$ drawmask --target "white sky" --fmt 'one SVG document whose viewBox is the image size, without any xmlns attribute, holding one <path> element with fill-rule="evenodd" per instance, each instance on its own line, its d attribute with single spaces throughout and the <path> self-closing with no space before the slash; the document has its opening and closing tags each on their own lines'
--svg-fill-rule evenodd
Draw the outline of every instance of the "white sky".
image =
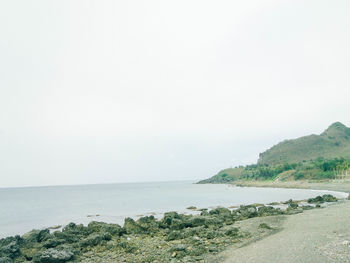
<svg viewBox="0 0 350 263">
<path fill-rule="evenodd" d="M 206 178 L 227 167 L 255 162 L 260 152 L 283 139 L 320 132 L 337 120 L 349 125 L 350 102 L 350 2 L 346 0 L 331 1 L 317 0 L 286 0 L 214 1 L 198 0 L 96 1 L 79 0 L 42 1 L 0 1 L 0 187 L 15 186 L 196 179 Z"/>
</svg>

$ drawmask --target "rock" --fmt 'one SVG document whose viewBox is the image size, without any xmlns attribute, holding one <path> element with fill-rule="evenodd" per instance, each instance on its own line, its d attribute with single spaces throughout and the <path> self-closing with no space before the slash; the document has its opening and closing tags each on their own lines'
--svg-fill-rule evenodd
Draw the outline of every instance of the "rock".
<svg viewBox="0 0 350 263">
<path fill-rule="evenodd" d="M 136 222 L 136 224 L 140 226 L 146 234 L 147 233 L 152 233 L 157 232 L 159 228 L 159 224 L 153 215 L 149 216 L 147 216 L 139 218 Z"/>
<path fill-rule="evenodd" d="M 116 224 L 108 224 L 103 222 L 99 222 L 93 221 L 88 224 L 87 228 L 91 233 L 98 232 L 105 232 L 110 234 L 113 236 L 122 236 L 125 232 L 125 231 L 120 225 Z"/>
<path fill-rule="evenodd" d="M 172 222 L 169 228 L 173 230 L 180 230 L 185 228 L 185 222 L 184 224 L 183 220 L 174 218 L 173 220 L 172 218 Z"/>
<path fill-rule="evenodd" d="M 39 242 L 39 243 L 44 241 L 48 239 L 50 236 L 50 231 L 47 229 L 43 230 L 33 230 L 27 233 L 22 236 L 23 240 L 28 243 Z"/>
<path fill-rule="evenodd" d="M 338 199 L 335 197 L 329 194 L 326 194 L 322 196 L 318 196 L 314 198 L 310 198 L 308 199 L 308 203 L 316 203 L 318 204 L 326 202 L 337 202 Z"/>
<path fill-rule="evenodd" d="M 206 216 L 208 217 L 204 217 L 205 221 L 205 227 L 213 227 L 218 228 L 223 226 L 224 225 L 224 221 L 221 217 L 211 216 L 213 217 Z"/>
<path fill-rule="evenodd" d="M 322 196 L 325 202 L 337 202 L 338 199 L 335 197 L 329 194 L 326 194 Z"/>
<path fill-rule="evenodd" d="M 111 240 L 112 236 L 108 233 L 94 233 L 81 241 L 80 244 L 83 247 L 91 246 L 95 246 L 106 242 L 107 241 Z"/>
<path fill-rule="evenodd" d="M 204 238 L 205 237 L 207 239 L 212 239 L 217 237 L 222 236 L 222 233 L 219 232 L 214 230 L 209 231 L 205 232 Z"/>
<path fill-rule="evenodd" d="M 272 229 L 269 225 L 265 223 L 260 223 L 262 224 L 259 224 L 258 228 L 265 229 Z"/>
<path fill-rule="evenodd" d="M 186 227 L 196 227 L 205 225 L 206 219 L 204 216 L 194 216 L 192 217 L 187 220 L 186 219 L 185 225 L 186 223 Z"/>
<path fill-rule="evenodd" d="M 1 254 L 13 259 L 14 258 L 20 254 L 20 248 L 19 244 L 15 241 L 12 241 L 12 242 L 6 245 L 1 247 L 0 252 Z"/>
<path fill-rule="evenodd" d="M 66 262 L 70 260 L 74 257 L 74 253 L 70 250 L 66 249 L 59 250 L 57 249 L 51 248 L 40 252 L 34 258 L 34 262 L 41 263 L 61 263 Z"/>
<path fill-rule="evenodd" d="M 184 233 L 180 231 L 175 230 L 170 232 L 169 233 L 166 238 L 166 241 L 170 241 L 174 240 L 183 239 L 185 235 L 184 234 Z"/>
<path fill-rule="evenodd" d="M 225 235 L 232 236 L 238 236 L 239 232 L 239 229 L 235 227 L 236 228 L 232 228 L 226 231 L 225 234 Z"/>
<path fill-rule="evenodd" d="M 118 243 L 118 247 L 123 248 L 126 253 L 135 253 L 133 252 L 137 251 L 137 247 L 130 242 L 123 240 L 125 241 L 122 241 Z"/>
<path fill-rule="evenodd" d="M 227 208 L 221 207 L 217 207 L 219 208 L 216 208 L 212 210 L 209 211 L 209 214 L 212 215 L 231 215 L 231 211 Z"/>
<path fill-rule="evenodd" d="M 186 246 L 182 244 L 178 244 L 174 246 L 171 248 L 171 251 L 185 251 L 186 250 Z"/>
<path fill-rule="evenodd" d="M 197 207 L 193 206 L 190 206 L 185 209 L 192 210 L 197 210 Z"/>
<path fill-rule="evenodd" d="M 282 213 L 283 212 L 279 209 L 275 209 L 274 207 L 270 206 L 263 206 L 258 208 L 258 216 L 262 216 L 277 215 Z"/>
<path fill-rule="evenodd" d="M 132 218 L 125 218 L 124 225 L 124 230 L 125 230 L 127 234 L 140 234 L 144 233 L 144 230 L 137 224 L 136 223 Z"/>
<path fill-rule="evenodd" d="M 62 240 L 64 244 L 65 243 L 76 243 L 80 241 L 80 240 L 86 236 L 88 235 L 86 234 L 79 234 L 79 232 L 76 233 L 67 231 L 63 232 L 57 231 L 53 233 L 53 235 L 49 238 L 51 239 Z M 45 244 L 45 243 L 46 242 L 42 243 Z M 60 242 L 62 241 L 57 241 Z M 53 242 L 55 242 L 54 240 Z"/>
<path fill-rule="evenodd" d="M 172 224 L 174 219 L 181 219 L 180 215 L 176 212 L 169 212 L 165 213 L 160 223 L 160 226 L 164 228 L 170 228 L 170 227 Z"/>
<path fill-rule="evenodd" d="M 11 258 L 7 257 L 0 257 L 0 263 L 13 263 L 13 260 Z"/>
<path fill-rule="evenodd" d="M 53 248 L 65 243 L 66 241 L 63 239 L 55 238 L 51 238 L 49 239 L 43 243 L 43 247 L 48 248 Z"/>
<path fill-rule="evenodd" d="M 238 217 L 239 220 L 247 219 L 248 218 L 252 218 L 258 216 L 257 210 L 256 207 L 252 206 L 245 206 L 241 205 L 239 209 L 235 210 L 234 216 Z"/>
</svg>

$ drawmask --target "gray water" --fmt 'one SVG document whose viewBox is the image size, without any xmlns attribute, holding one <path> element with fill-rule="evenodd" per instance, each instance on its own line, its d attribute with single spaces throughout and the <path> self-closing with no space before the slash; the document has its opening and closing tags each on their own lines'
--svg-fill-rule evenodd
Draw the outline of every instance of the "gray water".
<svg viewBox="0 0 350 263">
<path fill-rule="evenodd" d="M 86 224 L 91 221 L 97 221 L 112 222 L 122 224 L 124 218 L 129 216 L 136 218 L 141 215 L 154 214 L 160 216 L 163 212 L 170 211 L 185 212 L 187 206 L 195 206 L 199 208 L 207 208 L 219 206 L 229 206 L 256 203 L 269 203 L 275 201 L 282 201 L 290 199 L 306 199 L 323 193 L 326 191 L 319 191 L 300 189 L 247 188 L 227 185 L 216 185 L 212 184 L 198 185 L 188 181 L 182 182 L 160 182 L 90 185 L 39 187 L 17 188 L 0 189 L 0 237 L 24 233 L 34 229 L 39 229 L 56 225 L 64 225 L 70 222 L 82 223 Z M 332 193 L 339 197 L 343 197 L 341 193 Z"/>
</svg>

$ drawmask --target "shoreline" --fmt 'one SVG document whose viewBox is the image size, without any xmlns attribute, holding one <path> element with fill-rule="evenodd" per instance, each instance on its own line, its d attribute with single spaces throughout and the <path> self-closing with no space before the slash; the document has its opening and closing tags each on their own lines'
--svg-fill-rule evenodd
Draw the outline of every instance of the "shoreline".
<svg viewBox="0 0 350 263">
<path fill-rule="evenodd" d="M 83 187 L 81 196 L 73 195 L 64 188 L 57 187 L 55 190 L 58 196 L 58 201 L 54 200 L 53 205 L 47 210 L 42 209 L 42 207 L 48 207 L 52 198 L 52 194 L 45 190 L 35 195 L 30 204 L 38 204 L 31 209 L 23 200 L 13 199 L 11 209 L 17 216 L 11 222 L 11 214 L 5 212 L 2 222 L 9 222 L 0 226 L 1 238 L 18 234 L 22 235 L 34 229 L 42 229 L 57 225 L 66 225 L 71 222 L 87 224 L 93 220 L 111 223 L 123 224 L 125 218 L 130 217 L 136 220 L 140 217 L 153 215 L 157 218 L 162 217 L 165 212 L 172 211 L 176 211 L 179 213 L 189 213 L 186 207 L 193 205 L 200 208 L 214 208 L 220 206 L 226 207 L 244 205 L 261 202 L 266 203 L 277 201 L 284 201 L 291 198 L 296 200 L 303 199 L 322 194 L 322 192 L 315 193 L 308 190 L 302 190 L 298 191 L 279 189 L 262 189 L 235 188 L 230 185 L 195 185 L 191 183 L 176 184 L 177 192 L 170 192 L 169 196 L 175 196 L 179 194 L 182 188 L 186 188 L 184 191 L 184 196 L 178 200 L 157 201 L 154 197 L 149 198 L 147 194 L 145 199 L 127 197 L 134 196 L 135 189 L 132 193 L 120 195 L 126 197 L 125 199 L 112 200 L 114 196 L 108 193 L 101 199 L 94 197 L 89 197 L 86 193 L 90 192 Z M 67 210 L 62 209 L 63 206 L 59 206 L 57 211 L 54 205 L 73 201 L 77 197 L 77 201 L 73 202 L 72 206 L 67 206 Z M 45 196 L 49 194 L 47 198 L 48 202 L 40 200 L 36 201 L 37 196 Z M 125 200 L 134 199 L 130 205 L 126 206 Z M 92 206 L 87 207 L 85 204 L 93 200 Z M 172 184 L 166 184 L 167 190 Z M 149 193 L 148 186 L 147 187 L 145 193 Z M 107 189 L 114 189 L 114 187 L 107 187 Z M 73 191 L 80 191 L 79 187 Z M 157 192 L 155 196 L 160 196 Z M 1 195 L 6 197 L 11 195 Z M 119 191 L 118 187 L 115 191 Z M 135 193 L 141 197 L 142 195 Z M 150 202 L 154 199 L 153 203 Z"/>
<path fill-rule="evenodd" d="M 237 181 L 232 183 L 232 185 L 244 187 L 251 187 L 274 188 L 297 189 L 323 190 L 328 191 L 332 191 L 350 194 L 350 180 L 333 180 L 329 181 L 321 181 L 317 182 L 303 181 Z"/>
<path fill-rule="evenodd" d="M 6 250 L 6 262 L 29 262 L 44 263 L 54 259 L 57 263 L 70 262 L 115 262 L 116 259 L 120 262 L 215 262 L 224 261 L 223 253 L 249 246 L 283 230 L 283 223 L 290 215 L 301 214 L 308 210 L 318 210 L 329 202 L 337 202 L 336 198 L 330 195 L 324 194 L 323 197 L 309 198 L 308 202 L 291 200 L 268 205 L 260 204 L 243 205 L 229 209 L 221 206 L 210 210 L 206 209 L 188 208 L 190 210 L 196 210 L 200 215 L 189 215 L 172 212 L 165 213 L 162 218 L 158 219 L 153 216 L 146 216 L 138 219 L 126 218 L 123 226 L 98 222 L 90 222 L 87 226 L 71 223 L 65 226 L 62 231 L 34 230 L 20 237 L 10 237 L 0 240 L 0 260 L 4 260 L 3 257 Z M 10 245 L 12 250 L 6 249 Z M 60 259 L 56 260 L 57 255 Z"/>
</svg>

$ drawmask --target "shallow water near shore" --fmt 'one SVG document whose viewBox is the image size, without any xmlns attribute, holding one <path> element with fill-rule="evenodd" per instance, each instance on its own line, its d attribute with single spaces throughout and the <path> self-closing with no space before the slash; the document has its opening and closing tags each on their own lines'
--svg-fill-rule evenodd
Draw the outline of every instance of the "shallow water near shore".
<svg viewBox="0 0 350 263">
<path fill-rule="evenodd" d="M 0 237 L 26 233 L 34 228 L 39 229 L 59 225 L 64 225 L 70 222 L 86 224 L 91 221 L 101 221 L 122 224 L 125 217 L 137 217 L 143 215 L 155 214 L 156 216 L 168 211 L 190 212 L 185 207 L 194 206 L 201 208 L 207 208 L 221 206 L 225 207 L 256 203 L 269 203 L 275 201 L 284 201 L 290 199 L 300 200 L 326 193 L 330 193 L 340 198 L 345 197 L 343 193 L 327 191 L 302 189 L 290 189 L 243 187 L 236 187 L 231 185 L 213 184 L 196 184 L 192 181 L 178 181 L 176 182 L 159 182 L 89 185 L 39 187 L 17 188 L 8 188 L 0 189 Z"/>
</svg>

